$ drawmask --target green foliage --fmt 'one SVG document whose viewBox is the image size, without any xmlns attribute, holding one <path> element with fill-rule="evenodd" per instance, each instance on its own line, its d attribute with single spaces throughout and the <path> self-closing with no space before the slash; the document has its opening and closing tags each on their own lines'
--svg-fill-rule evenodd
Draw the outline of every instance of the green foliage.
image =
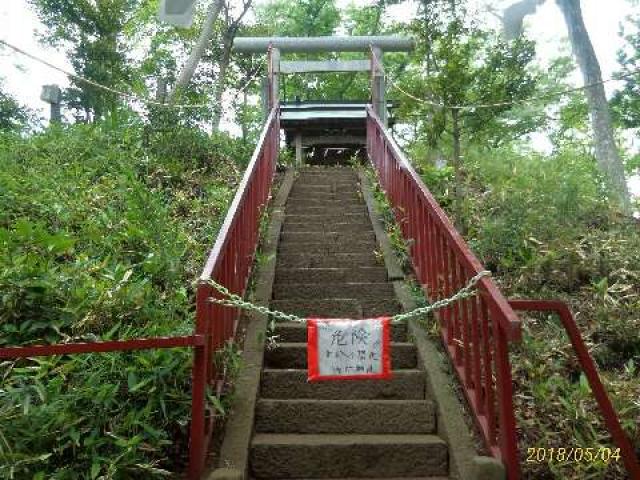
<svg viewBox="0 0 640 480">
<path fill-rule="evenodd" d="M 461 133 L 466 140 L 473 143 L 487 143 L 497 146 L 536 129 L 539 123 L 530 118 L 506 115 L 514 108 L 507 103 L 528 98 L 534 94 L 537 77 L 529 68 L 534 58 L 535 50 L 533 42 L 521 39 L 515 42 L 506 43 L 493 34 L 455 20 L 438 37 L 434 44 L 429 46 L 429 58 L 414 56 L 411 63 L 398 78 L 401 88 L 420 98 L 425 98 L 448 105 L 507 104 L 489 108 L 466 109 L 459 112 Z M 404 102 L 399 113 L 399 118 L 418 123 L 417 141 L 425 141 L 432 147 L 438 146 L 444 137 L 451 135 L 451 111 L 414 102 Z M 416 22 L 412 28 L 421 29 L 423 24 Z"/>
<path fill-rule="evenodd" d="M 151 132 L 143 146 L 143 125 L 132 119 L 121 125 L 102 124 L 55 128 L 26 139 L 4 133 L 0 139 L 0 345 L 8 345 L 186 334 L 192 330 L 194 297 L 191 286 L 233 193 L 243 163 L 234 162 L 245 151 L 223 135 L 211 140 L 197 131 L 179 127 L 162 135 Z M 155 478 L 183 468 L 189 421 L 191 350 L 182 349 L 4 361 L 0 363 L 3 388 L 0 392 L 0 477 L 69 479 L 110 478 Z"/>
<path fill-rule="evenodd" d="M 3 91 L 2 87 L 2 83 L 0 80 L 0 132 L 14 132 L 24 129 L 29 119 L 29 114 L 26 109 L 19 104 L 12 96 Z"/>
<path fill-rule="evenodd" d="M 469 227 L 466 239 L 481 261 L 494 272 L 506 297 L 565 299 L 572 305 L 582 334 L 596 360 L 623 424 L 636 445 L 640 444 L 640 430 L 635 420 L 640 413 L 637 402 L 640 341 L 637 332 L 640 327 L 640 260 L 637 254 L 640 248 L 637 226 L 632 220 L 620 217 L 612 207 L 594 158 L 579 149 L 564 149 L 549 157 L 512 148 L 470 149 L 466 159 L 468 171 L 464 214 Z M 589 391 L 565 332 L 557 318 L 542 315 L 524 318 L 524 340 L 512 355 L 516 393 L 515 400 L 522 447 L 546 446 L 611 446 L 593 397 Z M 522 456 L 527 478 L 624 478 L 621 464 L 527 464 Z M 449 207 L 452 194 L 447 187 L 447 171 L 421 164 L 422 175 L 442 205 Z"/>
<path fill-rule="evenodd" d="M 340 22 L 340 13 L 333 0 L 302 0 L 294 2 L 287 0 L 273 0 L 259 7 L 257 13 L 268 30 L 266 34 L 276 36 L 315 36 L 330 35 L 334 33 Z"/>
<path fill-rule="evenodd" d="M 48 28 L 48 40 L 55 45 L 61 45 L 70 49 L 69 60 L 77 74 L 107 87 L 128 90 L 126 86 L 132 83 L 133 72 L 127 58 L 123 32 L 125 26 L 131 19 L 138 2 L 134 0 L 117 0 L 94 2 L 88 2 L 84 0 L 72 0 L 61 2 L 54 0 L 31 0 L 41 20 Z M 73 86 L 64 92 L 65 102 L 87 121 L 101 119 L 107 113 L 115 114 L 120 102 L 116 95 L 88 84 L 71 79 Z"/>
<path fill-rule="evenodd" d="M 621 67 L 620 76 L 624 75 L 624 85 L 622 89 L 616 93 L 612 101 L 614 114 L 621 125 L 626 128 L 636 128 L 640 126 L 640 38 L 640 16 L 636 15 L 628 20 L 630 24 L 626 26 L 626 30 L 623 34 L 627 44 L 618 54 L 618 60 Z"/>
</svg>

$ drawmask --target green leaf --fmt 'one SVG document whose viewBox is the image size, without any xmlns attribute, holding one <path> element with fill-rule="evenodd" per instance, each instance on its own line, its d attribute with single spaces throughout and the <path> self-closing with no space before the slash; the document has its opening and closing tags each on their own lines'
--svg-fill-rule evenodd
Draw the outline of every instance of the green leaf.
<svg viewBox="0 0 640 480">
<path fill-rule="evenodd" d="M 100 475 L 101 465 L 98 463 L 93 463 L 91 469 L 91 478 L 92 480 L 98 477 L 99 473 Z"/>
</svg>

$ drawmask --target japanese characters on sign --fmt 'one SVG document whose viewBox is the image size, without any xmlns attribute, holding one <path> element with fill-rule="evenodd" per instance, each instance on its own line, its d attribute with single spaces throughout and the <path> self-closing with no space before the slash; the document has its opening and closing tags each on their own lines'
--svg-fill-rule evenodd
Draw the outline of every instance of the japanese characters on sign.
<svg viewBox="0 0 640 480">
<path fill-rule="evenodd" d="M 351 379 L 387 379 L 391 377 L 390 338 L 390 321 L 389 317 L 359 320 L 337 319 L 307 319 L 308 341 L 308 381 Z"/>
</svg>

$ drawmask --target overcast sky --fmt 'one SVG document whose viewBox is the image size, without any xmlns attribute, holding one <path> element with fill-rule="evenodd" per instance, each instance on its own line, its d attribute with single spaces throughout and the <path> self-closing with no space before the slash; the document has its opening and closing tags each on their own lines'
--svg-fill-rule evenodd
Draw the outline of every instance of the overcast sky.
<svg viewBox="0 0 640 480">
<path fill-rule="evenodd" d="M 610 77 L 617 68 L 616 53 L 623 43 L 618 34 L 621 22 L 633 11 L 629 0 L 582 0 L 582 6 L 586 24 L 602 68 L 604 77 Z M 6 50 L 0 52 L 0 75 L 5 81 L 5 88 L 22 102 L 32 107 L 41 109 L 45 106 L 39 99 L 41 84 L 52 83 L 65 85 L 69 82 L 63 75 Z M 54 49 L 42 47 L 39 43 L 35 31 L 42 31 L 42 26 L 27 4 L 27 0 L 0 0 L 0 38 L 45 58 L 51 62 L 64 67 L 68 67 L 68 63 L 64 55 Z M 562 38 L 566 37 L 566 31 L 561 13 L 553 1 L 548 0 L 535 15 L 527 18 L 526 22 L 528 34 L 538 41 L 538 49 L 539 61 L 544 64 L 550 59 L 562 52 Z M 499 10 L 506 5 L 510 4 L 511 0 L 472 0 L 472 3 L 485 20 L 498 28 L 498 20 L 486 13 L 486 5 L 493 6 Z M 414 14 L 415 3 L 411 9 L 405 3 L 400 6 L 391 7 L 390 12 L 394 18 L 407 18 Z M 350 4 L 351 0 L 337 0 L 340 6 Z M 610 93 L 616 86 L 610 83 L 607 87 Z M 580 83 L 580 77 L 576 74 L 575 79 L 576 83 Z"/>
</svg>

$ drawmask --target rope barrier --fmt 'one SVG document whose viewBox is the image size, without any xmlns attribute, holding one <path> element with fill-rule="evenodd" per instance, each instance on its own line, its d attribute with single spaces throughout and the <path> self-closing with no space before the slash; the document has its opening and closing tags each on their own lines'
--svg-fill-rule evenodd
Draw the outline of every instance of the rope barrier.
<svg viewBox="0 0 640 480">
<path fill-rule="evenodd" d="M 510 101 L 498 102 L 491 104 L 453 105 L 448 105 L 444 103 L 420 98 L 415 96 L 398 86 L 395 79 L 388 77 L 388 84 L 404 95 L 419 103 L 444 109 L 461 110 L 487 109 L 507 106 L 522 105 L 530 104 L 540 100 L 551 98 L 561 97 L 568 94 L 586 90 L 592 87 L 605 84 L 614 81 L 618 81 L 640 74 L 640 69 L 625 74 L 621 74 L 618 79 L 612 77 L 607 79 L 577 87 L 570 88 L 559 92 L 547 92 L 530 98 Z"/>
<path fill-rule="evenodd" d="M 206 108 L 212 107 L 210 103 L 204 104 L 182 104 L 166 103 L 151 99 L 142 97 L 115 89 L 78 75 L 53 64 L 8 42 L 4 39 L 0 39 L 1 44 L 16 52 L 63 74 L 75 80 L 92 86 L 127 99 L 149 105 L 167 108 L 187 109 Z M 236 93 L 241 93 L 245 91 L 255 79 L 262 66 L 266 62 L 263 60 L 256 68 L 253 73 L 244 85 Z"/>
<path fill-rule="evenodd" d="M 306 323 L 307 319 L 294 315 L 275 310 L 246 301 L 238 295 L 231 292 L 225 287 L 210 279 L 204 282 L 226 297 L 226 299 L 219 299 L 212 297 L 207 298 L 209 302 L 219 304 L 223 306 L 238 308 L 255 311 L 261 314 L 268 315 L 274 320 L 298 323 Z M 411 318 L 422 316 L 430 313 L 436 310 L 444 308 L 460 300 L 474 296 L 477 292 L 474 287 L 482 278 L 490 276 L 491 272 L 485 270 L 480 272 L 470 279 L 468 283 L 451 297 L 439 300 L 429 305 L 417 308 L 411 311 L 398 314 L 391 317 L 391 323 L 401 323 Z"/>
</svg>

